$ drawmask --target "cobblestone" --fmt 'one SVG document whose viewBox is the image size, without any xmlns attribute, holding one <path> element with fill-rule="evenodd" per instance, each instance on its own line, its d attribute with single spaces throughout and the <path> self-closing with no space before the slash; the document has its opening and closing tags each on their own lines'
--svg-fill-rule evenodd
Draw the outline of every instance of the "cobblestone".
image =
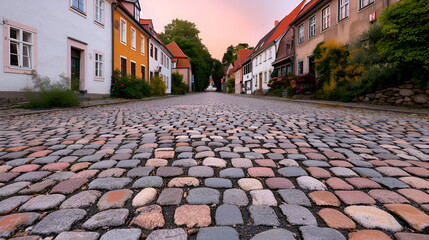
<svg viewBox="0 0 429 240">
<path fill-rule="evenodd" d="M 429 188 L 429 139 L 428 120 L 420 116 L 344 108 L 330 108 L 285 101 L 264 100 L 212 93 L 206 93 L 165 99 L 83 109 L 61 109 L 50 113 L 0 118 L 0 230 L 0 238 L 14 237 L 18 240 L 53 239 L 139 239 L 188 239 L 210 239 L 214 238 L 235 239 L 346 239 L 424 239 L 428 230 Z"/>
</svg>

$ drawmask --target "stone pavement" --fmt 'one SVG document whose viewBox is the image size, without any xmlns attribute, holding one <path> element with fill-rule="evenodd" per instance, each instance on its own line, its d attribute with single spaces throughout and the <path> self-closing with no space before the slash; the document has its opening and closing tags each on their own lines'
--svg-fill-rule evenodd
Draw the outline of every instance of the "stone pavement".
<svg viewBox="0 0 429 240">
<path fill-rule="evenodd" d="M 274 240 L 281 239 L 355 239 L 429 239 L 429 120 L 418 116 L 385 112 L 339 108 L 326 108 L 307 104 L 241 97 L 216 93 L 205 93 L 196 95 L 79 109 L 70 109 L 48 113 L 0 118 L 0 238 L 21 240 L 50 239 L 178 239 L 232 239 Z"/>
</svg>

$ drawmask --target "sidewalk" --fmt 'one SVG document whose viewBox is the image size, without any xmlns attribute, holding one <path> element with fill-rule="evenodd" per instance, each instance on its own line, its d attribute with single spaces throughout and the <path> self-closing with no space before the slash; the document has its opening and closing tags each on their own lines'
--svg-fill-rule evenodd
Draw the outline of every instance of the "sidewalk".
<svg viewBox="0 0 429 240">
<path fill-rule="evenodd" d="M 420 114 L 429 115 L 429 108 L 415 108 L 399 106 L 369 104 L 352 102 L 338 102 L 334 101 L 316 100 L 289 99 L 285 98 L 269 96 L 265 96 L 243 95 L 234 95 L 236 96 L 254 98 L 265 99 L 290 102 L 303 103 L 313 104 L 318 105 L 325 105 L 335 107 L 343 107 L 361 109 L 373 110 L 378 111 L 384 111 L 400 113 L 411 114 Z"/>
<path fill-rule="evenodd" d="M 131 102 L 148 101 L 158 99 L 171 98 L 179 96 L 184 96 L 182 95 L 168 95 L 160 97 L 149 97 L 141 99 L 118 99 L 108 98 L 102 99 L 86 100 L 82 100 L 79 107 L 63 108 L 41 109 L 24 109 L 19 106 L 7 108 L 0 109 L 0 117 L 9 117 L 36 114 L 46 113 L 59 111 L 64 110 L 69 110 L 81 108 L 86 108 L 90 107 L 110 105 L 127 103 Z M 186 95 L 192 94 L 196 94 L 194 93 L 190 93 Z"/>
</svg>

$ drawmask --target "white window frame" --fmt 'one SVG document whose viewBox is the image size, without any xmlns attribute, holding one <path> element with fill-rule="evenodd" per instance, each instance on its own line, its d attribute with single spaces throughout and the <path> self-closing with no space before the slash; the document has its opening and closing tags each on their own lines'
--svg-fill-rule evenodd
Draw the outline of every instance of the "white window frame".
<svg viewBox="0 0 429 240">
<path fill-rule="evenodd" d="M 309 18 L 309 38 L 311 38 L 315 36 L 316 34 L 316 17 L 315 15 Z M 313 19 L 313 23 L 312 21 Z"/>
<path fill-rule="evenodd" d="M 8 59 L 8 68 L 20 69 L 25 70 L 33 70 L 35 65 L 34 63 L 35 59 L 34 54 L 35 49 L 34 45 L 35 39 L 34 33 L 20 27 L 14 26 L 6 26 L 7 32 L 7 50 L 5 49 L 8 53 L 7 55 Z M 12 28 L 17 32 L 17 39 L 12 39 L 10 33 Z M 11 65 L 12 59 L 12 55 L 17 56 L 18 65 Z M 24 33 L 29 34 L 29 37 L 32 42 L 24 41 Z M 11 46 L 13 43 L 16 47 L 17 53 L 13 54 L 11 51 Z M 27 58 L 28 66 L 24 66 L 25 58 Z"/>
<path fill-rule="evenodd" d="M 136 50 L 136 31 L 132 26 L 130 32 L 131 36 L 130 34 L 131 40 L 131 48 L 134 50 Z"/>
<path fill-rule="evenodd" d="M 135 7 L 135 14 L 134 12 L 135 16 L 135 18 L 138 22 L 140 19 L 140 12 L 136 6 Z"/>
<path fill-rule="evenodd" d="M 298 31 L 298 44 L 300 44 L 304 42 L 305 29 L 305 25 L 303 22 L 300 26 L 299 24 Z"/>
<path fill-rule="evenodd" d="M 70 0 L 70 7 L 74 10 L 81 14 L 86 15 L 86 0 Z M 82 5 L 82 9 L 78 7 L 81 5 Z M 76 3 L 79 5 L 75 6 L 75 4 Z"/>
<path fill-rule="evenodd" d="M 99 24 L 104 25 L 104 0 L 94 0 L 94 21 Z"/>
<path fill-rule="evenodd" d="M 347 18 L 348 18 L 349 14 L 349 0 L 338 0 L 338 21 L 341 21 Z"/>
<path fill-rule="evenodd" d="M 95 79 L 97 80 L 104 79 L 104 55 L 102 52 L 96 51 L 94 53 L 94 69 Z M 101 56 L 101 61 L 100 59 Z"/>
<path fill-rule="evenodd" d="M 120 39 L 121 43 L 124 43 L 122 44 L 127 45 L 127 22 L 122 18 L 120 18 Z"/>
<path fill-rule="evenodd" d="M 130 61 L 130 75 L 133 76 L 138 77 L 137 76 L 137 71 L 136 67 L 137 65 L 135 61 L 131 60 Z M 132 70 L 132 66 L 134 63 L 134 75 L 133 75 Z"/>
<path fill-rule="evenodd" d="M 298 61 L 297 68 L 297 75 L 301 75 L 304 74 L 304 61 Z M 302 64 L 301 66 L 299 65 Z M 301 74 L 300 72 L 301 69 Z"/>
<path fill-rule="evenodd" d="M 141 49 L 141 54 L 144 55 L 145 55 L 145 38 L 142 34 L 140 39 L 141 41 L 141 47 L 140 45 Z"/>
<path fill-rule="evenodd" d="M 322 9 L 322 25 L 321 30 L 322 32 L 325 31 L 325 30 L 330 28 L 330 5 L 326 6 L 326 7 Z"/>
<path fill-rule="evenodd" d="M 374 3 L 376 1 L 374 0 L 359 0 L 359 10 L 360 10 Z M 364 1 L 368 2 L 364 5 Z"/>
</svg>

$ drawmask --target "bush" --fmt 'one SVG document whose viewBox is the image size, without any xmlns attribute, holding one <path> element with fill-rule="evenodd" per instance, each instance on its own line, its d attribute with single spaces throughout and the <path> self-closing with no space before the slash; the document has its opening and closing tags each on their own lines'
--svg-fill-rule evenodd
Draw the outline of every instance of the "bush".
<svg viewBox="0 0 429 240">
<path fill-rule="evenodd" d="M 380 21 L 382 29 L 382 35 L 380 39 L 377 43 L 377 47 L 381 55 L 385 56 L 388 62 L 403 72 L 407 72 L 407 77 L 419 85 L 429 87 L 429 41 L 429 0 L 402 0 L 386 8 L 380 17 Z"/>
<path fill-rule="evenodd" d="M 187 93 L 188 93 L 188 87 L 183 81 L 183 75 L 178 73 L 172 73 L 172 94 L 175 95 L 183 95 Z"/>
<path fill-rule="evenodd" d="M 270 90 L 272 91 L 276 89 L 284 89 L 291 85 L 291 81 L 296 81 L 296 76 L 290 73 L 287 74 L 279 77 L 274 77 L 269 80 L 268 85 L 270 87 L 269 92 Z"/>
<path fill-rule="evenodd" d="M 130 98 L 139 99 L 150 96 L 150 90 L 149 86 L 143 79 L 133 76 L 129 75 L 125 76 L 121 76 L 120 70 L 115 70 L 112 77 L 111 92 L 111 96 L 121 98 Z"/>
<path fill-rule="evenodd" d="M 235 78 L 230 78 L 229 80 L 228 78 L 226 85 L 228 89 L 228 93 L 234 93 L 235 91 Z"/>
<path fill-rule="evenodd" d="M 317 82 L 315 76 L 312 74 L 305 74 L 297 77 L 296 84 L 294 88 L 293 86 L 294 91 L 298 94 L 302 94 L 306 92 L 313 92 L 316 88 L 317 90 Z"/>
<path fill-rule="evenodd" d="M 156 76 L 151 80 L 150 85 L 151 95 L 154 96 L 164 96 L 167 88 L 165 84 L 165 83 L 160 76 Z"/>
<path fill-rule="evenodd" d="M 78 106 L 80 102 L 78 95 L 69 88 L 69 78 L 63 75 L 60 75 L 60 81 L 52 83 L 49 77 L 43 77 L 39 75 L 33 70 L 32 76 L 33 88 L 25 88 L 22 90 L 28 92 L 27 97 L 29 103 L 23 106 L 26 108 L 42 108 L 63 107 L 67 107 Z"/>
</svg>

